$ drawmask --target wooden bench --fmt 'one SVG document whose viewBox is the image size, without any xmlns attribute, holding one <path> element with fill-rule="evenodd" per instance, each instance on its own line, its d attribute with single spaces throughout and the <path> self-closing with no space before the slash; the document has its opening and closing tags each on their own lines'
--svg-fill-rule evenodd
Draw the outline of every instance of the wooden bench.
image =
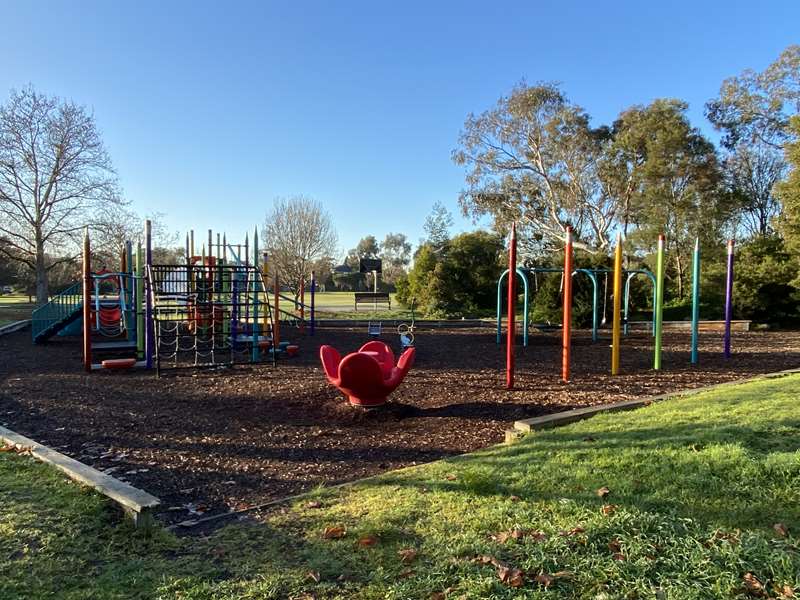
<svg viewBox="0 0 800 600">
<path fill-rule="evenodd" d="M 391 308 L 390 294 L 385 292 L 354 292 L 355 304 L 355 310 L 358 311 L 358 305 L 364 303 L 375 304 L 379 303 L 383 304 L 387 304 L 389 309 Z"/>
</svg>

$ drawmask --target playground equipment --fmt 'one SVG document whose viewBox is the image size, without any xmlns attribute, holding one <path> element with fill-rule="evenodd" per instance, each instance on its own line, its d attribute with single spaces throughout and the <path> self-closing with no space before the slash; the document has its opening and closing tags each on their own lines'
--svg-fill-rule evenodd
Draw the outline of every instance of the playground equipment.
<svg viewBox="0 0 800 600">
<path fill-rule="evenodd" d="M 563 277 L 564 269 L 552 267 L 515 267 L 516 278 L 521 279 L 523 286 L 523 299 L 522 324 L 523 346 L 528 346 L 529 338 L 529 331 L 533 328 L 544 330 L 561 328 L 561 326 L 534 324 L 530 322 L 530 299 L 534 292 L 531 288 L 530 282 L 531 276 L 535 277 L 539 274 L 546 273 L 559 274 Z M 581 274 L 587 276 L 592 284 L 592 341 L 598 341 L 601 323 L 600 310 L 600 276 L 613 274 L 613 269 L 599 268 L 578 268 L 572 270 L 572 277 Z M 621 302 L 624 302 L 623 308 L 622 331 L 626 336 L 628 332 L 628 319 L 630 303 L 630 288 L 632 279 L 639 275 L 646 276 L 651 282 L 653 286 L 653 296 L 655 302 L 655 275 L 646 269 L 632 269 L 622 271 L 625 282 L 622 286 Z M 502 337 L 502 285 L 509 273 L 508 269 L 503 272 L 498 280 L 497 289 L 496 334 L 496 344 L 500 345 Z M 565 279 L 562 285 L 567 285 Z"/>
<path fill-rule="evenodd" d="M 328 345 L 323 345 L 320 349 L 320 358 L 328 381 L 346 396 L 352 405 L 371 408 L 385 404 L 389 395 L 400 385 L 413 365 L 416 349 L 412 347 L 405 350 L 401 355 L 395 367 L 393 351 L 385 343 L 373 340 L 363 345 L 357 352 L 349 354 L 343 358 L 336 349 Z"/>
<path fill-rule="evenodd" d="M 411 298 L 411 324 L 403 323 L 399 324 L 397 328 L 398 336 L 399 334 L 401 348 L 404 350 L 410 347 L 414 346 L 415 337 L 414 333 L 415 329 L 415 317 L 414 308 L 415 298 Z"/>
<path fill-rule="evenodd" d="M 84 368 L 88 371 L 96 369 L 155 368 L 158 373 L 167 368 L 222 366 L 241 363 L 274 362 L 280 356 L 296 355 L 300 347 L 280 340 L 281 319 L 302 329 L 310 322 L 310 334 L 314 334 L 314 278 L 312 272 L 310 321 L 305 319 L 305 303 L 295 302 L 295 313 L 280 309 L 280 286 L 277 271 L 274 275 L 274 295 L 267 281 L 266 255 L 259 264 L 258 233 L 253 236 L 252 247 L 246 236 L 244 244 L 231 244 L 217 233 L 215 244 L 211 229 L 199 255 L 195 253 L 193 231 L 186 235 L 186 249 L 183 264 L 154 264 L 152 258 L 151 224 L 145 221 L 144 245 L 139 244 L 134 257 L 131 244 L 127 242 L 120 272 L 91 272 L 91 248 L 88 231 L 84 235 L 82 280 L 33 313 L 33 338 L 40 344 L 56 333 L 68 331 L 73 324 L 79 324 L 83 339 Z M 118 352 L 128 352 L 124 358 L 116 357 Z"/>
<path fill-rule="evenodd" d="M 622 237 L 618 234 L 614 258 L 613 281 L 613 297 L 611 374 L 619 374 L 621 336 L 627 332 L 630 286 L 631 279 L 638 274 L 647 275 L 653 283 L 653 309 L 652 326 L 654 341 L 654 370 L 661 370 L 665 257 L 665 235 L 659 234 L 656 259 L 656 276 L 644 269 L 626 270 L 622 269 Z M 571 227 L 567 227 L 565 233 L 565 256 L 563 269 L 519 269 L 516 264 L 516 227 L 512 224 L 509 242 L 509 269 L 502 274 L 498 282 L 497 341 L 499 346 L 501 337 L 501 286 L 503 278 L 512 271 L 524 282 L 523 345 L 528 346 L 528 273 L 547 272 L 561 272 L 563 285 L 562 360 L 562 381 L 568 384 L 570 377 L 571 323 L 572 297 L 572 277 L 580 271 L 589 275 L 593 283 L 593 341 L 597 341 L 598 304 L 597 300 L 598 288 L 597 273 L 609 273 L 608 269 L 573 269 L 573 248 Z M 507 289 L 507 312 L 508 326 L 506 344 L 506 389 L 513 389 L 515 361 L 514 353 L 515 329 L 516 277 L 510 277 Z M 695 243 L 692 272 L 693 285 L 692 289 L 691 358 L 692 365 L 698 363 L 700 254 L 699 239 Z M 726 358 L 731 356 L 731 333 L 734 253 L 734 240 L 729 240 L 727 247 L 727 267 L 723 351 Z M 624 293 L 622 281 L 626 273 Z M 564 273 L 571 273 L 571 277 L 564 277 Z M 624 297 L 624 309 L 620 306 Z"/>
</svg>

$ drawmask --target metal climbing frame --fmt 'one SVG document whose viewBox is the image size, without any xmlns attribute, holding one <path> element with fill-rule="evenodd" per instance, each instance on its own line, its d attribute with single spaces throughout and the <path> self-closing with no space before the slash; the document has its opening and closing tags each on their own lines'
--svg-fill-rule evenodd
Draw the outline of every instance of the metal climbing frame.
<svg viewBox="0 0 800 600">
<path fill-rule="evenodd" d="M 273 315 L 269 300 L 269 289 L 260 270 L 253 265 L 227 264 L 220 260 L 204 259 L 189 265 L 148 265 L 146 273 L 152 313 L 155 367 L 159 374 L 165 369 L 220 366 L 268 361 L 275 364 L 276 354 L 272 343 L 274 327 Z"/>
<path fill-rule="evenodd" d="M 522 279 L 524 291 L 523 314 L 523 346 L 528 346 L 529 318 L 529 284 L 528 275 L 540 273 L 563 273 L 563 269 L 546 267 L 522 268 L 517 267 L 516 274 Z M 599 287 L 598 274 L 613 273 L 612 269 L 593 269 L 579 268 L 572 271 L 573 278 L 578 272 L 590 277 L 593 287 L 592 338 L 595 343 L 598 339 L 599 319 Z M 653 283 L 654 305 L 655 307 L 655 275 L 649 271 L 642 268 L 635 270 L 625 270 L 626 277 L 624 291 L 624 334 L 628 334 L 628 325 L 630 282 L 637 275 L 646 275 Z M 502 335 L 502 282 L 508 276 L 509 270 L 505 269 L 498 280 L 497 289 L 496 338 L 496 343 L 500 346 Z M 653 332 L 656 323 L 653 319 Z"/>
</svg>

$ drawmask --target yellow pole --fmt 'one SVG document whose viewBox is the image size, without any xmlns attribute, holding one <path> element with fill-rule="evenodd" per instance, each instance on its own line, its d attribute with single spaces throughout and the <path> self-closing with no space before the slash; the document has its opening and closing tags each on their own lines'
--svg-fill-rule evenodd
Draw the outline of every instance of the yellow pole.
<svg viewBox="0 0 800 600">
<path fill-rule="evenodd" d="M 621 320 L 622 280 L 622 236 L 618 233 L 615 254 L 613 280 L 613 314 L 612 337 L 612 355 L 611 374 L 616 376 L 619 372 L 620 362 Z"/>
</svg>

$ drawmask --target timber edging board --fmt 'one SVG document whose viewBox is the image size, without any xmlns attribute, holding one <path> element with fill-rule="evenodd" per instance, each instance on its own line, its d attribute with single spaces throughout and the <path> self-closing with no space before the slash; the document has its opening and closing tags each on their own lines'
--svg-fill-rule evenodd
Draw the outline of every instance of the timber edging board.
<svg viewBox="0 0 800 600">
<path fill-rule="evenodd" d="M 55 466 L 73 480 L 91 487 L 121 505 L 126 514 L 132 519 L 136 527 L 149 527 L 153 525 L 152 509 L 160 505 L 160 500 L 148 493 L 116 479 L 89 466 L 19 434 L 0 426 L 0 440 L 19 449 L 29 450 L 32 456 L 45 463 Z"/>
<path fill-rule="evenodd" d="M 522 434 L 544 429 L 556 427 L 587 419 L 599 414 L 636 409 L 653 403 L 675 398 L 689 396 L 716 389 L 734 386 L 757 381 L 777 378 L 800 373 L 800 368 L 764 374 L 741 380 L 736 380 L 697 388 L 682 390 L 644 398 L 576 409 L 555 413 L 549 415 L 516 421 L 514 425 L 514 433 Z M 510 437 L 514 437 L 509 431 Z"/>
<path fill-rule="evenodd" d="M 31 319 L 22 320 L 11 323 L 4 326 L 0 327 L 0 336 L 12 333 L 21 330 L 25 328 L 31 324 Z"/>
</svg>

